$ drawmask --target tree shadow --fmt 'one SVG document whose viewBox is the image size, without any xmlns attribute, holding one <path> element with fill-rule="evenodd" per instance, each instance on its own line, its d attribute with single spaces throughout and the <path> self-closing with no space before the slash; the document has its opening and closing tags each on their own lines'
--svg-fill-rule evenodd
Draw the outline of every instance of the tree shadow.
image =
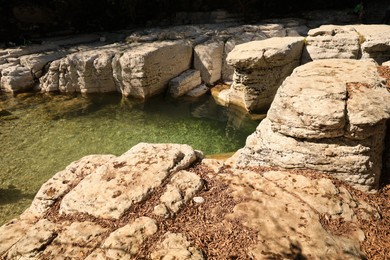
<svg viewBox="0 0 390 260">
<path fill-rule="evenodd" d="M 0 206 L 3 205 L 14 203 L 15 203 L 20 200 L 25 199 L 33 199 L 34 195 L 35 194 L 25 194 L 19 189 L 12 187 L 8 188 L 5 189 L 1 188 L 0 189 Z"/>
</svg>

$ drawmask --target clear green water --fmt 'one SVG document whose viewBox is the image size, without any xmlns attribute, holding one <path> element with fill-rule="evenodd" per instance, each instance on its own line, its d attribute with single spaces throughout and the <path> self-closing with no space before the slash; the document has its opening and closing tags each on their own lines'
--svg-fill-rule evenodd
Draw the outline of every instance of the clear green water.
<svg viewBox="0 0 390 260">
<path fill-rule="evenodd" d="M 210 96 L 195 101 L 185 100 L 173 100 L 160 96 L 151 99 L 144 103 L 124 98 L 117 94 L 95 95 L 86 97 L 57 95 L 53 96 L 38 94 L 23 94 L 13 98 L 0 97 L 0 107 L 10 113 L 0 112 L 0 225 L 23 212 L 29 205 L 41 185 L 57 172 L 63 169 L 71 162 L 89 154 L 109 154 L 120 155 L 139 142 L 154 142 L 185 143 L 207 154 L 232 152 L 244 146 L 246 137 L 255 130 L 259 121 L 253 121 L 240 112 L 217 106 Z"/>
</svg>

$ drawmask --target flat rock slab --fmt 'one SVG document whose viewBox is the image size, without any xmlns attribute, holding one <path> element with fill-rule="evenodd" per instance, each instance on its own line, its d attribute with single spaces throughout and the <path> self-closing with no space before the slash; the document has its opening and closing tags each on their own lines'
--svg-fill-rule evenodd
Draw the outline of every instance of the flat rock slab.
<svg viewBox="0 0 390 260">
<path fill-rule="evenodd" d="M 254 41 L 237 45 L 228 55 L 227 60 L 228 64 L 237 69 L 243 69 L 266 68 L 281 66 L 288 64 L 295 60 L 299 60 L 304 41 L 304 37 L 286 37 L 284 38 L 278 37 L 257 41 Z"/>
<path fill-rule="evenodd" d="M 356 192 L 323 174 L 298 171 L 284 171 L 261 168 L 233 169 L 219 160 L 205 160 L 194 166 L 190 164 L 201 155 L 185 145 L 171 144 L 140 144 L 118 157 L 98 155 L 87 156 L 73 163 L 43 186 L 61 187 L 62 193 L 46 193 L 47 199 L 52 195 L 53 204 L 47 204 L 40 195 L 34 207 L 47 209 L 42 215 L 25 214 L 0 228 L 0 259 L 50 259 L 54 258 L 89 259 L 205 259 L 213 257 L 217 259 L 228 259 L 233 257 L 263 259 L 271 256 L 342 259 L 362 259 L 360 244 L 370 233 L 364 233 L 360 221 L 373 221 L 380 218 L 377 209 L 371 206 L 367 197 L 355 197 Z M 163 205 L 173 214 L 166 217 L 156 216 L 154 210 L 157 205 Z M 127 210 L 124 215 L 119 214 L 121 209 Z M 63 215 L 65 202 L 68 212 Z M 42 203 L 43 207 L 37 207 L 37 203 Z M 137 199 L 142 199 L 135 205 Z M 77 202 L 74 194 L 78 195 Z M 116 184 L 110 186 L 108 182 Z"/>
<path fill-rule="evenodd" d="M 183 168 L 187 167 L 197 159 L 196 153 L 188 145 L 153 145 L 139 144 L 118 158 L 112 163 L 103 165 L 86 177 L 73 189 L 64 197 L 61 203 L 60 212 L 65 214 L 86 213 L 99 218 L 118 218 L 135 204 L 143 201 L 172 173 Z"/>
</svg>

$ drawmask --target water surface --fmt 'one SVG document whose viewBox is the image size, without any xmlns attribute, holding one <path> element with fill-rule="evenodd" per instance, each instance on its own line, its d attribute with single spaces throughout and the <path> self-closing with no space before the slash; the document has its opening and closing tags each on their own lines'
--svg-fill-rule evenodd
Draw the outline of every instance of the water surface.
<svg viewBox="0 0 390 260">
<path fill-rule="evenodd" d="M 185 143 L 207 154 L 214 154 L 232 152 L 244 146 L 246 137 L 255 130 L 258 122 L 251 120 L 243 113 L 216 105 L 211 97 L 207 96 L 198 100 L 173 100 L 160 95 L 145 102 L 124 98 L 116 94 L 95 95 L 84 97 L 78 95 L 66 96 L 62 95 L 22 94 L 12 98 L 0 97 L 0 109 L 2 109 L 0 119 L 0 225 L 19 214 L 28 206 L 41 185 L 57 172 L 63 169 L 73 161 L 89 154 L 109 154 L 120 155 L 139 142 L 154 142 Z"/>
</svg>

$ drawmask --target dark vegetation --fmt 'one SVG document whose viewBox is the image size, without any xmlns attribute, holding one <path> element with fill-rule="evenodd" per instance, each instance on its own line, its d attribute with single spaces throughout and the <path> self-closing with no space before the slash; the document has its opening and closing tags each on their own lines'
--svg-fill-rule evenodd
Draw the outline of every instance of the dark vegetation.
<svg viewBox="0 0 390 260">
<path fill-rule="evenodd" d="M 29 39 L 38 37 L 107 30 L 114 30 L 150 25 L 150 21 L 154 21 L 154 25 L 159 25 L 159 21 L 164 21 L 165 24 L 174 24 L 177 13 L 184 12 L 204 12 L 223 9 L 237 15 L 243 19 L 261 19 L 273 17 L 281 17 L 298 13 L 305 10 L 339 8 L 352 8 L 357 0 L 309 0 L 298 0 L 292 1 L 280 0 L 164 0 L 0 0 L 0 42 L 7 42 L 11 41 L 20 44 Z"/>
</svg>

